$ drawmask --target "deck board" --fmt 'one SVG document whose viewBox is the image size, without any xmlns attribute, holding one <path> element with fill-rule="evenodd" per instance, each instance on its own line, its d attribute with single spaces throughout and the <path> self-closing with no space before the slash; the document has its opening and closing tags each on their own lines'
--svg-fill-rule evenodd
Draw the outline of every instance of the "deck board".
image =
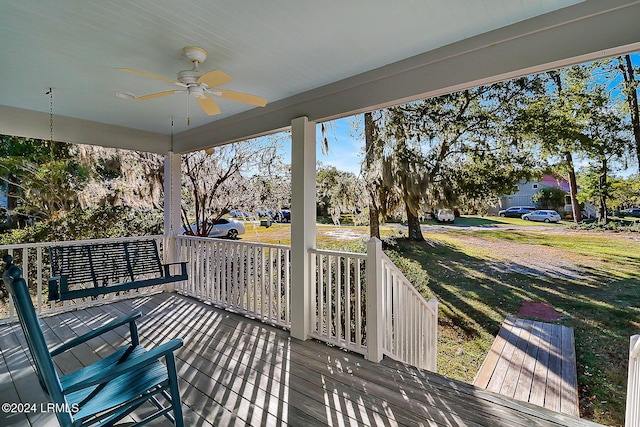
<svg viewBox="0 0 640 427">
<path fill-rule="evenodd" d="M 564 326 L 521 319 L 506 318 L 504 323 L 474 381 L 475 385 L 500 394 L 544 407 L 551 410 L 577 416 L 579 411 L 578 405 L 575 348 L 572 329 Z"/>
<path fill-rule="evenodd" d="M 177 353 L 181 392 L 187 425 L 204 427 L 233 425 L 352 426 L 361 425 L 434 426 L 592 426 L 596 424 L 487 392 L 479 388 L 387 359 L 380 364 L 370 363 L 360 356 L 312 340 L 302 341 L 291 338 L 288 331 L 261 323 L 176 294 L 159 294 L 86 309 L 43 319 L 42 324 L 51 343 L 78 335 L 134 310 L 143 311 L 138 327 L 142 345 L 151 347 L 175 337 L 182 337 L 185 344 Z M 108 333 L 68 356 L 69 360 L 59 363 L 67 369 L 105 355 L 128 340 L 127 327 Z M 24 352 L 15 332 L 13 340 L 5 341 L 8 326 L 0 327 L 0 344 L 11 360 L 17 352 Z M 0 400 L 30 399 L 17 382 L 15 387 L 0 387 Z M 22 366 L 27 359 L 7 365 L 8 371 L 20 368 L 34 385 L 35 374 L 30 366 Z M 133 419 L 139 419 L 145 415 L 142 409 L 133 414 Z M 165 420 L 159 420 L 154 426 L 168 425 Z"/>
</svg>

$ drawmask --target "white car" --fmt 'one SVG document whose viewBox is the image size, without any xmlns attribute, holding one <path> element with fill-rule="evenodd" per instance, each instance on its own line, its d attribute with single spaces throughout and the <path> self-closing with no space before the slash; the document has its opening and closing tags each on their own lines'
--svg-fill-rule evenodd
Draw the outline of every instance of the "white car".
<svg viewBox="0 0 640 427">
<path fill-rule="evenodd" d="M 231 239 L 236 239 L 240 235 L 245 233 L 245 228 L 242 222 L 232 219 L 224 218 L 220 218 L 213 226 L 210 231 L 207 237 L 227 237 Z M 193 234 L 196 230 L 195 224 L 190 226 Z M 182 234 L 187 234 L 184 229 Z"/>
<path fill-rule="evenodd" d="M 455 215 L 453 211 L 449 209 L 439 209 L 436 216 L 437 221 L 442 222 L 454 222 L 455 219 Z"/>
<path fill-rule="evenodd" d="M 522 215 L 522 219 L 526 220 L 539 221 L 547 223 L 554 222 L 559 222 L 561 219 L 560 215 L 554 210 L 537 210 L 530 213 Z"/>
</svg>

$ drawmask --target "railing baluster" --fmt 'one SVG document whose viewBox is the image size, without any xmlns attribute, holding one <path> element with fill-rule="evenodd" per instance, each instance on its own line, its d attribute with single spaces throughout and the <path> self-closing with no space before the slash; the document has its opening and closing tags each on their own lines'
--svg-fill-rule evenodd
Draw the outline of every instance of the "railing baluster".
<svg viewBox="0 0 640 427">
<path fill-rule="evenodd" d="M 627 394 L 625 423 L 625 427 L 640 427 L 640 335 L 633 335 L 630 339 Z"/>
<path fill-rule="evenodd" d="M 283 252 L 281 248 L 277 248 L 276 259 L 277 264 L 276 265 L 276 270 L 277 274 L 276 281 L 276 308 L 278 321 L 282 321 L 283 314 L 281 309 L 282 293 L 282 282 L 281 284 L 282 278 L 282 260 Z"/>
<path fill-rule="evenodd" d="M 351 271 L 351 257 L 345 257 L 345 341 L 348 347 L 352 345 L 351 322 L 351 298 L 352 294 Z"/>
<path fill-rule="evenodd" d="M 336 255 L 334 258 L 336 275 L 335 286 L 335 304 L 336 322 L 335 331 L 336 339 L 339 343 L 342 339 L 342 312 L 341 289 L 342 285 L 341 272 L 341 262 L 340 262 L 342 258 Z"/>
<path fill-rule="evenodd" d="M 362 260 L 358 258 L 356 261 L 356 281 L 355 279 L 356 287 L 356 308 L 355 315 L 356 319 L 355 326 L 356 341 L 358 350 L 363 348 L 363 343 L 362 330 L 363 326 L 362 321 L 362 297 L 361 274 Z"/>
<path fill-rule="evenodd" d="M 273 256 L 274 251 L 272 247 L 269 250 L 269 260 L 268 264 L 269 266 L 268 271 L 269 269 L 268 277 L 269 275 L 268 290 L 268 319 L 271 320 L 275 317 L 273 311 L 274 295 L 273 288 L 274 290 L 273 275 L 273 265 L 274 261 Z"/>
<path fill-rule="evenodd" d="M 36 247 L 36 264 L 37 270 L 36 274 L 37 288 L 37 313 L 41 315 L 43 308 L 43 301 L 42 296 L 43 292 L 42 273 L 42 247 Z"/>
<path fill-rule="evenodd" d="M 290 250 L 288 247 L 285 251 L 285 294 L 285 324 L 290 324 L 290 301 L 289 297 L 290 285 Z"/>
</svg>

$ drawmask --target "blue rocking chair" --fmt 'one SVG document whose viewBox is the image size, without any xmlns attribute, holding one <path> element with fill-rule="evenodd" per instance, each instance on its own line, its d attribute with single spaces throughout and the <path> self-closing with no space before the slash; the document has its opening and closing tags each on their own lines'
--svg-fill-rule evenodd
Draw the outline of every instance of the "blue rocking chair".
<svg viewBox="0 0 640 427">
<path fill-rule="evenodd" d="M 50 352 L 48 348 L 27 287 L 20 268 L 13 264 L 11 255 L 2 258 L 6 265 L 3 280 L 14 302 L 40 383 L 55 405 L 57 418 L 62 427 L 92 426 L 112 426 L 146 402 L 150 402 L 157 411 L 134 425 L 142 426 L 164 415 L 177 427 L 184 427 L 181 403 L 178 386 L 174 351 L 182 346 L 182 339 L 174 339 L 153 349 L 147 351 L 139 343 L 135 320 L 142 315 L 138 312 L 116 320 L 59 346 Z M 95 363 L 64 376 L 59 377 L 53 362 L 53 357 L 115 328 L 129 324 L 131 336 L 131 344 Z M 166 363 L 160 362 L 163 357 Z"/>
</svg>

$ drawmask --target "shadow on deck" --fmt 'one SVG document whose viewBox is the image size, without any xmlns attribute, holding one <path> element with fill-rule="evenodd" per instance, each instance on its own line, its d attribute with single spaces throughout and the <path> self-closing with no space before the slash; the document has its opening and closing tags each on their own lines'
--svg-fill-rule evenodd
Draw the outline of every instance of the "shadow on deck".
<svg viewBox="0 0 640 427">
<path fill-rule="evenodd" d="M 163 293 L 43 318 L 41 322 L 50 346 L 95 328 L 114 318 L 139 310 L 144 314 L 138 325 L 143 346 L 154 346 L 175 337 L 183 337 L 185 346 L 177 352 L 182 398 L 185 410 L 185 424 L 190 426 L 261 425 L 350 425 L 509 426 L 593 426 L 597 424 L 514 400 L 470 385 L 386 359 L 380 364 L 371 363 L 360 356 L 310 340 L 304 342 L 291 338 L 288 332 L 202 303 L 188 297 Z M 41 411 L 40 403 L 47 402 L 26 354 L 26 346 L 18 324 L 0 326 L 0 401 L 37 404 L 35 413 L 0 413 L 0 426 L 57 426 L 55 415 Z M 70 354 L 55 358 L 60 371 L 66 373 L 104 357 L 126 340 L 127 328 L 122 328 L 77 348 Z M 145 416 L 142 408 L 125 425 Z M 154 425 L 168 425 L 167 420 L 159 420 Z"/>
</svg>

